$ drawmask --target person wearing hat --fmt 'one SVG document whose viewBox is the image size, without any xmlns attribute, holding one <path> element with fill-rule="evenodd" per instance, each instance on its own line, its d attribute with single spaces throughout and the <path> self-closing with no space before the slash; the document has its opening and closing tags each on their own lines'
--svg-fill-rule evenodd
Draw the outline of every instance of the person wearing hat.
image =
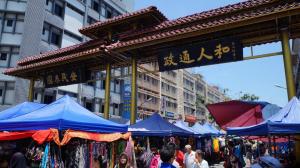
<svg viewBox="0 0 300 168">
<path fill-rule="evenodd" d="M 195 153 L 193 150 L 192 152 L 191 145 L 186 145 L 185 148 L 186 152 L 184 156 L 184 162 L 185 168 L 193 168 L 193 166 L 195 159 Z"/>
</svg>

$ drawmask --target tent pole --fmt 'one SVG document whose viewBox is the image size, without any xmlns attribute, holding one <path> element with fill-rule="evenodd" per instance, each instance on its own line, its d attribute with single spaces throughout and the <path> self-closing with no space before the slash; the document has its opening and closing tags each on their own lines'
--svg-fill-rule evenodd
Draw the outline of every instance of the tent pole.
<svg viewBox="0 0 300 168">
<path fill-rule="evenodd" d="M 271 135 L 269 133 L 268 138 L 268 152 L 270 156 L 272 153 L 272 151 L 271 144 L 272 146 L 271 141 Z"/>
<path fill-rule="evenodd" d="M 277 157 L 276 148 L 276 141 L 275 136 L 273 136 L 273 140 L 274 154 L 275 159 Z"/>
<path fill-rule="evenodd" d="M 290 154 L 291 150 L 290 151 L 291 145 L 290 141 L 291 143 L 290 139 L 290 135 L 288 135 L 288 154 Z"/>
</svg>

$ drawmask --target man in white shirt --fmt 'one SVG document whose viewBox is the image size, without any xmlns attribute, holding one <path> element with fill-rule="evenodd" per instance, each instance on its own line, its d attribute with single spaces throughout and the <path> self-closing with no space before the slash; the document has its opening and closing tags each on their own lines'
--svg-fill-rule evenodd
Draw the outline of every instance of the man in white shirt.
<svg viewBox="0 0 300 168">
<path fill-rule="evenodd" d="M 191 168 L 209 168 L 208 162 L 207 161 L 203 159 L 203 152 L 201 150 L 197 150 L 195 153 L 195 159 L 193 165 L 193 167 Z"/>
<path fill-rule="evenodd" d="M 185 148 L 186 152 L 184 156 L 184 162 L 185 168 L 193 168 L 193 166 L 195 158 L 195 153 L 193 150 L 192 152 L 191 145 L 186 145 Z"/>
</svg>

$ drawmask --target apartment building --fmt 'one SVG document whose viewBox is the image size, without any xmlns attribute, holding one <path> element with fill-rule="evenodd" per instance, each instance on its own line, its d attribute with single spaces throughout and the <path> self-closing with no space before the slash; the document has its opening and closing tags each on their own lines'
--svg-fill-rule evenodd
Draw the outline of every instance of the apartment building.
<svg viewBox="0 0 300 168">
<path fill-rule="evenodd" d="M 1 20 L 0 25 L 0 68 L 1 72 L 8 67 L 15 67 L 18 59 L 28 56 L 43 53 L 47 51 L 69 46 L 89 40 L 80 34 L 78 30 L 86 25 L 132 11 L 134 0 L 128 0 L 124 1 L 120 0 L 0 0 L 0 16 Z M 34 101 L 38 102 L 49 103 L 62 96 L 68 94 L 92 111 L 98 112 L 102 112 L 104 107 L 104 97 L 105 81 L 101 80 L 93 83 L 81 84 L 45 89 L 41 82 L 36 82 L 35 86 Z M 1 110 L 10 106 L 27 100 L 28 92 L 28 81 L 4 75 L 0 73 L 0 104 Z M 122 107 L 121 93 L 124 82 L 122 78 L 114 78 L 111 83 L 111 104 L 110 111 L 112 115 L 119 115 Z M 118 76 L 124 73 L 125 69 L 114 69 L 111 76 Z M 105 76 L 105 72 L 97 74 L 101 79 L 101 76 Z"/>
<path fill-rule="evenodd" d="M 180 70 L 182 74 L 182 82 L 183 90 L 182 88 L 183 100 L 183 110 L 185 121 L 193 123 L 196 122 L 196 94 L 195 81 L 196 81 L 193 75 L 194 74 L 192 74 L 186 70 Z"/>
<path fill-rule="evenodd" d="M 211 86 L 204 81 L 202 74 L 193 74 L 186 70 L 176 70 L 163 72 L 162 71 L 160 80 L 161 86 L 161 105 L 160 109 L 161 113 L 165 118 L 173 120 L 180 118 L 184 119 L 186 122 L 193 123 L 197 121 L 205 121 L 208 119 L 209 113 L 205 105 L 211 103 L 215 103 L 225 101 L 226 96 L 223 93 L 219 88 L 215 86 Z"/>
<path fill-rule="evenodd" d="M 150 63 L 148 64 L 144 64 L 139 66 L 138 71 L 138 76 L 137 81 L 138 89 L 137 110 L 138 116 L 143 119 L 148 117 L 152 115 L 154 113 L 159 113 L 160 109 L 160 92 L 161 94 L 160 85 L 160 73 L 156 72 L 157 73 L 146 73 L 150 71 L 154 71 L 158 69 L 158 65 L 155 63 Z"/>
<path fill-rule="evenodd" d="M 205 107 L 207 95 L 207 91 L 208 85 L 204 80 L 202 75 L 200 74 L 193 74 L 193 75 L 195 79 L 196 97 L 196 119 L 199 121 L 203 122 L 206 120 L 207 120 L 209 112 L 208 111 L 206 107 Z"/>
<path fill-rule="evenodd" d="M 178 71 L 167 71 L 161 73 L 161 114 L 166 118 L 171 119 L 178 118 L 181 113 L 179 111 L 179 106 L 181 106 L 183 105 L 178 103 L 180 102 L 178 102 L 180 99 L 178 95 L 180 93 L 180 89 L 178 87 L 178 79 L 177 81 L 178 75 Z"/>
</svg>

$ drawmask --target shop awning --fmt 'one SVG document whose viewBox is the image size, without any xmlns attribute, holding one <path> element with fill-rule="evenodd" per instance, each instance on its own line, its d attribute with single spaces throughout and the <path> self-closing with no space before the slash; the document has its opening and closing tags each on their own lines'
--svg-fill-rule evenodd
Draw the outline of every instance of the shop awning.
<svg viewBox="0 0 300 168">
<path fill-rule="evenodd" d="M 0 120 L 8 119 L 17 117 L 23 115 L 27 114 L 28 113 L 41 108 L 45 106 L 45 104 L 36 103 L 32 102 L 24 102 L 22 103 L 17 105 L 0 112 Z"/>
<path fill-rule="evenodd" d="M 128 130 L 131 132 L 133 136 L 186 136 L 193 135 L 193 133 L 180 128 L 170 123 L 166 120 L 162 118 L 159 114 L 155 113 L 150 117 L 133 125 L 129 126 Z"/>
<path fill-rule="evenodd" d="M 228 128 L 227 130 L 227 134 L 243 136 L 248 136 L 255 135 L 259 136 L 271 134 L 276 135 L 287 135 L 300 134 L 300 103 L 299 101 L 295 96 L 290 102 L 277 113 L 270 117 L 270 118 L 263 122 L 254 126 L 244 127 L 238 127 Z"/>
<path fill-rule="evenodd" d="M 5 120 L 0 121 L 0 131 L 16 131 L 39 130 L 46 130 L 51 128 L 61 130 L 66 130 L 71 129 L 76 131 L 80 131 L 97 132 L 104 133 L 127 132 L 128 128 L 126 125 L 118 124 L 108 120 L 102 118 L 91 112 L 83 107 L 66 95 L 54 102 L 39 109 L 24 115 L 17 117 Z"/>
</svg>

